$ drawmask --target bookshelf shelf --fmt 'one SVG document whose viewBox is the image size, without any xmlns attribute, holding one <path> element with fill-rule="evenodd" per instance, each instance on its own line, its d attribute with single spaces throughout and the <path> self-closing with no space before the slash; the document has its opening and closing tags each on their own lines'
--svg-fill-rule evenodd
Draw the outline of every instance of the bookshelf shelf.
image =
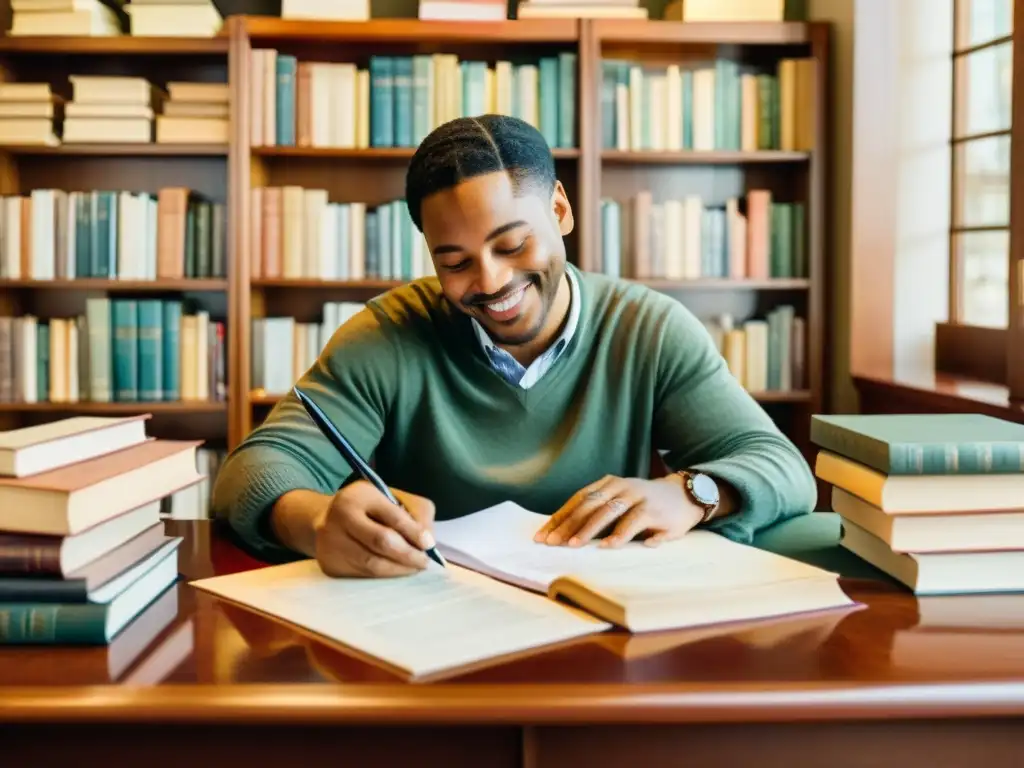
<svg viewBox="0 0 1024 768">
<path fill-rule="evenodd" d="M 630 151 L 604 150 L 601 155 L 602 162 L 609 164 L 703 165 L 723 165 L 771 163 L 799 163 L 808 161 L 811 153 L 779 150 L 748 151 Z"/>
<path fill-rule="evenodd" d="M 394 43 L 480 44 L 513 43 L 535 44 L 542 43 L 576 43 L 579 38 L 579 22 L 574 19 L 516 20 L 486 22 L 464 21 L 421 21 L 414 19 L 380 18 L 362 22 L 330 22 L 295 20 L 258 16 L 245 16 L 239 18 L 252 44 L 261 45 L 291 41 L 299 43 L 364 42 L 377 44 Z"/>
<path fill-rule="evenodd" d="M 175 292 L 210 292 L 227 291 L 229 281 L 218 279 L 194 279 L 141 281 L 133 280 L 84 279 L 34 280 L 0 280 L 0 290 L 15 290 L 19 289 L 45 291 L 55 290 L 72 291 L 88 291 L 146 293 Z"/>
<path fill-rule="evenodd" d="M 79 402 L 0 403 L 0 413 L 34 412 L 77 413 L 90 415 L 150 413 L 201 414 L 226 412 L 229 404 L 225 401 L 187 401 L 165 402 Z"/>
<path fill-rule="evenodd" d="M 140 37 L 128 36 L 110 37 L 46 36 L 33 37 L 0 36 L 0 55 L 17 54 L 39 54 L 144 55 L 183 55 L 212 54 L 227 55 L 229 48 L 229 38 L 225 36 L 212 38 Z"/>
<path fill-rule="evenodd" d="M 263 146 L 251 148 L 252 156 L 268 158 L 278 157 L 297 158 L 329 158 L 390 161 L 407 161 L 412 158 L 416 148 L 389 148 L 381 147 L 359 148 L 292 146 Z M 577 159 L 580 155 L 579 149 L 554 149 L 553 154 L 556 159 Z"/>
<path fill-rule="evenodd" d="M 19 156 L 99 156 L 122 157 L 173 157 L 218 156 L 226 157 L 228 153 L 228 145 L 192 144 L 168 144 L 142 143 L 108 144 L 104 143 L 84 144 L 63 144 L 54 146 L 38 145 L 12 145 L 0 146 L 0 151 Z"/>
<path fill-rule="evenodd" d="M 767 291 L 776 290 L 780 291 L 807 290 L 811 284 L 810 280 L 803 278 L 734 279 L 704 278 L 689 280 L 649 279 L 636 281 L 656 289 L 665 291 L 680 290 L 708 290 L 721 291 L 748 290 Z"/>
<path fill-rule="evenodd" d="M 633 44 L 651 44 L 742 45 L 799 45 L 811 43 L 813 24 L 801 22 L 688 22 L 606 19 L 597 19 L 590 23 L 594 36 L 603 42 Z"/>
</svg>

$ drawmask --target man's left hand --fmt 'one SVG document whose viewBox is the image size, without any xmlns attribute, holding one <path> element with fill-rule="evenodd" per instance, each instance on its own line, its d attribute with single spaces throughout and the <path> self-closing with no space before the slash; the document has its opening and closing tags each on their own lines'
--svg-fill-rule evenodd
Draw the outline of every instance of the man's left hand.
<svg viewBox="0 0 1024 768">
<path fill-rule="evenodd" d="M 608 476 L 582 489 L 553 514 L 535 536 L 535 541 L 552 545 L 581 546 L 609 529 L 600 546 L 618 546 L 643 535 L 645 544 L 654 545 L 686 535 L 701 519 L 704 511 L 689 498 L 683 488 L 683 479 L 676 474 L 654 480 Z"/>
</svg>

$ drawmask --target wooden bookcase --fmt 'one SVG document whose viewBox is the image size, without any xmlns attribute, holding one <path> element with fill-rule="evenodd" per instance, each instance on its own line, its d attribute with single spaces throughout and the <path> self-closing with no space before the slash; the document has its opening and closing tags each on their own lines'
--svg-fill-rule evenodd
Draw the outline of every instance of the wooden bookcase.
<svg viewBox="0 0 1024 768">
<path fill-rule="evenodd" d="M 824 341 L 827 337 L 826 199 L 828 26 L 815 23 L 743 24 L 560 20 L 451 23 L 388 18 L 359 23 L 319 23 L 244 16 L 227 19 L 222 36 L 213 40 L 0 39 L 0 57 L 16 79 L 65 77 L 69 71 L 113 71 L 152 74 L 159 80 L 227 78 L 231 88 L 232 139 L 228 147 L 98 147 L 0 151 L 0 191 L 26 191 L 37 185 L 150 188 L 185 182 L 229 203 L 228 281 L 140 286 L 73 283 L 3 285 L 3 309 L 47 311 L 54 301 L 78 301 L 90 291 L 190 291 L 222 303 L 228 319 L 228 400 L 226 404 L 142 404 L 129 410 L 147 409 L 168 417 L 158 429 L 236 444 L 265 417 L 277 399 L 252 389 L 252 318 L 280 314 L 312 322 L 324 301 L 362 301 L 396 284 L 390 281 L 325 281 L 305 279 L 261 279 L 251 274 L 251 188 L 289 184 L 328 189 L 331 201 L 376 203 L 402 197 L 405 168 L 413 150 L 252 146 L 250 139 L 250 52 L 255 48 L 274 48 L 303 60 L 357 62 L 364 67 L 370 54 L 449 53 L 486 60 L 569 50 L 577 53 L 576 147 L 556 150 L 557 170 L 574 206 L 577 225 L 567 244 L 570 260 L 585 270 L 598 263 L 601 250 L 600 203 L 602 196 L 627 196 L 644 187 L 662 195 L 695 190 L 713 197 L 740 195 L 754 184 L 806 203 L 809 271 L 807 277 L 760 280 L 649 280 L 650 286 L 677 297 L 699 315 L 727 311 L 739 317 L 762 314 L 781 302 L 792 303 L 806 320 L 808 386 L 805 390 L 756 394 L 775 420 L 805 448 L 810 414 L 827 410 Z M 780 57 L 812 57 L 817 61 L 813 152 L 628 152 L 601 150 L 601 58 L 680 62 L 716 52 L 767 67 Z M 116 411 L 129 406 L 79 406 L 0 406 L 4 426 L 64 411 Z M 44 63 L 47 54 L 60 54 L 57 63 Z"/>
<path fill-rule="evenodd" d="M 182 186 L 196 190 L 215 202 L 227 203 L 229 185 L 227 145 L 107 144 L 93 143 L 55 146 L 0 146 L 0 195 L 26 195 L 34 189 L 52 188 L 68 192 L 93 190 L 145 192 L 155 195 L 161 187 Z M 70 38 L 66 37 L 38 38 L 0 37 L 0 64 L 4 81 L 48 82 L 55 93 L 70 96 L 69 74 L 142 76 L 162 85 L 165 81 L 227 82 L 229 42 L 226 36 L 213 39 Z M 88 297 L 181 299 L 196 310 L 209 311 L 211 319 L 230 321 L 228 279 L 129 280 L 84 278 L 54 280 L 0 279 L 0 313 L 7 315 L 34 315 L 41 319 L 83 315 Z M 202 438 L 210 448 L 226 448 L 232 400 L 226 399 L 138 402 L 70 402 L 0 403 L 0 429 L 9 429 L 78 414 L 110 415 L 145 412 L 153 413 L 149 434 L 169 438 Z"/>
</svg>

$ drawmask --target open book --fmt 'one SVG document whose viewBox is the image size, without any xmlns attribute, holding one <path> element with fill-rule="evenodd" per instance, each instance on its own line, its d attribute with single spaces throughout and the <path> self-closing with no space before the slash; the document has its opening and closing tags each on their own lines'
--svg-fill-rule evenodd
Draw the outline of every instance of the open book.
<svg viewBox="0 0 1024 768">
<path fill-rule="evenodd" d="M 329 577 L 323 574 L 315 560 L 303 561 L 199 580 L 191 585 L 232 602 L 288 622 L 319 637 L 339 644 L 354 655 L 419 682 L 456 669 L 466 671 L 482 664 L 494 663 L 543 646 L 552 645 L 608 629 L 609 624 L 577 611 L 570 611 L 547 599 L 453 565 L 443 568 L 432 561 L 424 571 L 408 577 L 374 579 Z"/>
<path fill-rule="evenodd" d="M 554 547 L 536 543 L 532 537 L 548 518 L 510 502 L 506 502 L 464 517 L 434 524 L 439 549 L 450 561 L 520 587 L 573 603 L 596 616 L 634 632 L 674 629 L 774 617 L 855 605 L 839 586 L 836 574 L 769 552 L 730 541 L 709 531 L 696 530 L 677 540 L 652 548 L 635 541 L 618 548 L 601 548 L 594 542 L 580 548 Z"/>
<path fill-rule="evenodd" d="M 550 547 L 533 542 L 533 535 L 546 518 L 509 502 L 465 517 L 435 524 L 437 543 L 450 562 L 446 569 L 433 563 L 414 576 L 389 579 L 330 578 L 322 573 L 315 561 L 309 560 L 191 582 L 196 587 L 242 606 L 282 620 L 416 681 L 469 669 L 597 633 L 618 624 L 634 632 L 702 626 L 794 614 L 855 605 L 841 590 L 834 574 L 698 530 L 655 549 L 636 543 L 619 549 Z"/>
</svg>

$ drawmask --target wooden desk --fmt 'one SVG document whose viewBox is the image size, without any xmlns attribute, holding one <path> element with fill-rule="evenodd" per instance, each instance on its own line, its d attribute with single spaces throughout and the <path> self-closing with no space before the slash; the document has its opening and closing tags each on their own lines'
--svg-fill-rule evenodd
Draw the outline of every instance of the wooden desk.
<svg viewBox="0 0 1024 768">
<path fill-rule="evenodd" d="M 908 766 L 989 768 L 1024 765 L 1024 596 L 917 599 L 885 582 L 851 579 L 843 583 L 868 608 L 850 613 L 745 628 L 633 638 L 609 634 L 492 669 L 434 684 L 408 685 L 272 621 L 226 605 L 181 583 L 177 618 L 114 685 L 106 674 L 107 649 L 0 649 L 0 752 L 4 766 L 146 766 L 276 766 L 324 761 L 345 766 L 601 768 L 608 766 L 739 766 L 761 768 Z M 188 537 L 181 550 L 181 572 L 188 579 L 257 566 L 201 522 L 168 526 Z"/>
</svg>

